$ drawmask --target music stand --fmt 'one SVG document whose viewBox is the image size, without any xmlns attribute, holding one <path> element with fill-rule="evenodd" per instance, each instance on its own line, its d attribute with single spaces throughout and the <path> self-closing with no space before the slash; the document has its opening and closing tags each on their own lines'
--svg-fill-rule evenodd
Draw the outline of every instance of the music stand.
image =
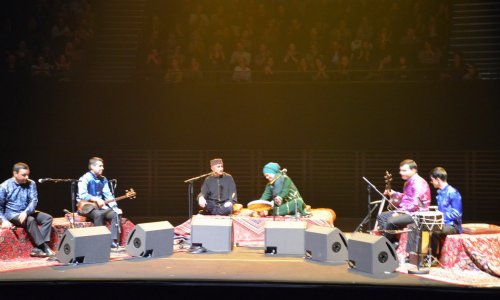
<svg viewBox="0 0 500 300">
<path fill-rule="evenodd" d="M 364 181 L 368 184 L 367 188 L 368 194 L 368 212 L 364 219 L 362 221 L 357 227 L 355 231 L 355 232 L 360 231 L 362 231 L 362 228 L 364 224 L 369 223 L 369 227 L 371 227 L 371 216 L 373 212 L 376 209 L 377 205 L 375 204 L 380 204 L 379 210 L 378 214 L 380 214 L 384 206 L 385 201 L 392 205 L 389 200 L 385 197 L 385 195 L 378 190 L 366 177 L 362 177 Z M 372 203 L 371 198 L 371 191 L 372 187 L 382 198 L 382 200 L 373 201 Z M 378 221 L 375 223 L 375 227 L 377 227 Z M 374 205 L 373 207 L 371 206 Z"/>
</svg>

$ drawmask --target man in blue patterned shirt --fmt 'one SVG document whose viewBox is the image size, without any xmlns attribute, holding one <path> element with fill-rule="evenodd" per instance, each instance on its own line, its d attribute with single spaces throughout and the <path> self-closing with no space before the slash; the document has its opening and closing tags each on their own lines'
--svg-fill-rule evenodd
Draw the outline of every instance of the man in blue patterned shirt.
<svg viewBox="0 0 500 300">
<path fill-rule="evenodd" d="M 119 244 L 118 237 L 119 227 L 119 217 L 123 212 L 118 208 L 116 200 L 105 205 L 105 200 L 115 199 L 110 189 L 107 178 L 103 174 L 104 167 L 102 158 L 96 157 L 92 157 L 89 161 L 89 171 L 86 173 L 79 179 L 77 201 L 79 202 L 83 200 L 85 201 L 94 202 L 97 206 L 97 208 L 91 210 L 86 216 L 93 222 L 95 226 L 105 226 L 107 220 L 111 221 L 110 231 L 112 240 L 111 245 L 112 248 L 118 248 Z"/>
<path fill-rule="evenodd" d="M 462 233 L 462 198 L 458 190 L 447 183 L 447 173 L 445 169 L 441 167 L 435 167 L 430 173 L 430 182 L 437 190 L 438 188 L 436 198 L 438 206 L 438 210 L 443 213 L 443 220 L 444 224 L 441 231 L 433 231 L 431 238 L 431 248 L 433 256 L 439 257 L 441 248 L 441 240 L 450 234 L 457 234 Z"/>
<path fill-rule="evenodd" d="M 48 245 L 50 238 L 53 218 L 48 214 L 35 210 L 38 202 L 37 190 L 35 182 L 29 179 L 30 170 L 28 165 L 19 161 L 13 167 L 13 177 L 3 182 L 0 186 L 0 214 L 1 228 L 14 228 L 15 226 L 25 228 L 36 246 L 29 255 L 39 257 L 52 257 L 55 255 Z"/>
</svg>

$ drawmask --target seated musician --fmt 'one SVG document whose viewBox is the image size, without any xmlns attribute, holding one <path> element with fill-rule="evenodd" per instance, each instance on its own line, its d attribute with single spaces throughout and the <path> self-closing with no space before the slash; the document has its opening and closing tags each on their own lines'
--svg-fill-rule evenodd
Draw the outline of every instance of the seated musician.
<svg viewBox="0 0 500 300">
<path fill-rule="evenodd" d="M 454 234 L 458 234 L 462 233 L 462 198 L 458 190 L 447 183 L 447 173 L 445 169 L 441 167 L 435 167 L 430 173 L 430 182 L 437 190 L 436 199 L 439 211 L 443 213 L 443 222 L 444 222 L 442 230 L 433 231 L 431 237 L 431 250 L 434 257 L 439 258 L 441 247 L 440 243 L 447 235 Z"/>
<path fill-rule="evenodd" d="M 236 185 L 231 175 L 224 172 L 224 166 L 221 158 L 214 158 L 210 162 L 212 173 L 210 176 L 206 177 L 202 186 L 200 194 L 198 196 L 198 200 L 199 206 L 203 209 L 202 213 L 208 215 L 231 215 L 233 211 L 233 204 L 237 202 L 237 196 Z"/>
<path fill-rule="evenodd" d="M 263 171 L 264 176 L 269 182 L 266 184 L 265 189 L 261 197 L 262 200 L 274 200 L 273 214 L 281 216 L 288 215 L 293 215 L 296 211 L 301 215 L 308 215 L 311 213 L 306 210 L 306 206 L 297 188 L 290 177 L 286 176 L 286 169 L 282 170 L 279 164 L 274 162 L 270 162 L 264 166 Z"/>
<path fill-rule="evenodd" d="M 431 201 L 431 195 L 429 186 L 425 179 L 419 176 L 416 162 L 410 159 L 406 159 L 401 162 L 399 166 L 399 172 L 402 178 L 405 182 L 403 192 L 397 192 L 393 190 L 386 190 L 384 193 L 390 197 L 391 207 L 397 208 L 397 210 L 382 212 L 377 218 L 380 230 L 396 230 L 405 228 L 409 224 L 414 223 L 411 213 L 418 211 L 427 211 Z M 383 235 L 397 248 L 399 245 L 398 236 L 390 232 L 383 232 Z"/>
<path fill-rule="evenodd" d="M 104 167 L 102 158 L 96 157 L 90 158 L 88 167 L 89 171 L 79 178 L 77 200 L 80 214 L 84 214 L 82 212 L 83 203 L 91 202 L 96 205 L 96 207 L 84 215 L 92 221 L 95 226 L 105 226 L 107 220 L 111 221 L 111 225 L 110 229 L 112 238 L 111 245 L 112 248 L 118 248 L 119 244 L 119 232 L 120 216 L 123 212 L 118 207 L 115 201 L 105 204 L 105 200 L 115 199 L 110 189 L 108 180 L 103 174 Z"/>
<path fill-rule="evenodd" d="M 31 251 L 30 256 L 39 257 L 54 257 L 55 253 L 51 250 L 49 246 L 53 217 L 46 213 L 36 210 L 38 199 L 37 188 L 35 182 L 29 179 L 30 170 L 28 165 L 19 161 L 13 167 L 13 177 L 4 181 L 0 186 L 0 218 L 1 228 L 15 229 L 15 226 L 24 228 L 28 233 L 32 240 L 35 246 Z"/>
</svg>

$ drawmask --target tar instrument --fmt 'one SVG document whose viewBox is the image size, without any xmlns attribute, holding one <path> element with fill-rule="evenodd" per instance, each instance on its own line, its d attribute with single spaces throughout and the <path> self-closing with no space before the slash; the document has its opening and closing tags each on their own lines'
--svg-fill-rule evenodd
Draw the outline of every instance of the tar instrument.
<svg viewBox="0 0 500 300">
<path fill-rule="evenodd" d="M 258 212 L 267 211 L 272 209 L 274 205 L 273 206 L 273 201 L 259 200 L 255 200 L 250 202 L 247 204 L 248 209 Z"/>
<path fill-rule="evenodd" d="M 77 205 L 77 209 L 80 215 L 85 216 L 86 216 L 91 213 L 94 209 L 98 209 L 99 207 L 96 202 L 81 200 L 80 200 Z M 112 202 L 127 199 L 132 199 L 136 197 L 136 193 L 133 188 L 125 191 L 125 195 L 112 199 L 106 200 L 104 201 L 104 205 L 106 205 Z"/>
<path fill-rule="evenodd" d="M 443 213 L 439 211 L 418 211 L 420 212 L 415 212 L 413 213 L 413 217 L 416 223 L 422 230 L 431 231 L 442 230 L 444 222 L 443 219 Z"/>
<path fill-rule="evenodd" d="M 393 179 L 392 176 L 393 175 L 386 170 L 384 177 L 385 187 L 385 191 L 389 191 L 390 192 L 392 190 L 391 183 Z M 390 199 L 389 204 L 387 208 L 389 210 L 395 210 L 396 208 L 392 203 L 392 199 Z"/>
</svg>

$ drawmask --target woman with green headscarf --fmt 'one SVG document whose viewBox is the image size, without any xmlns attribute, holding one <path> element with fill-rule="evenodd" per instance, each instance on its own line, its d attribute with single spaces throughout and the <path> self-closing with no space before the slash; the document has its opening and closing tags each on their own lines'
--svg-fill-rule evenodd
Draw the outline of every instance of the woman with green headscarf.
<svg viewBox="0 0 500 300">
<path fill-rule="evenodd" d="M 269 181 L 266 186 L 264 192 L 261 197 L 262 200 L 274 200 L 274 214 L 279 216 L 292 215 L 296 212 L 302 215 L 308 215 L 311 213 L 305 210 L 306 206 L 297 188 L 294 184 L 290 177 L 286 176 L 286 169 L 282 170 L 279 164 L 274 162 L 270 162 L 264 166 L 263 171 L 264 177 Z"/>
</svg>

